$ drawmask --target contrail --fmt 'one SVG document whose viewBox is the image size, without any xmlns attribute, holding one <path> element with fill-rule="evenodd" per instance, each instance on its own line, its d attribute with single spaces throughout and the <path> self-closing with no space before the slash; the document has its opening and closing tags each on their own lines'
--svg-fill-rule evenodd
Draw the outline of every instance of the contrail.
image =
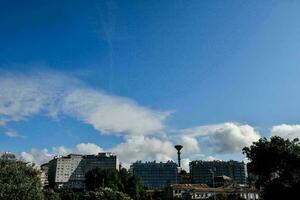
<svg viewBox="0 0 300 200">
<path fill-rule="evenodd" d="M 104 37 L 108 45 L 109 66 L 109 92 L 113 92 L 114 72 L 114 49 L 112 39 L 114 34 L 115 22 L 115 16 L 114 11 L 116 8 L 115 4 L 113 0 L 109 0 L 104 2 L 106 3 L 103 5 L 103 9 L 99 8 L 99 23 L 104 33 Z"/>
</svg>

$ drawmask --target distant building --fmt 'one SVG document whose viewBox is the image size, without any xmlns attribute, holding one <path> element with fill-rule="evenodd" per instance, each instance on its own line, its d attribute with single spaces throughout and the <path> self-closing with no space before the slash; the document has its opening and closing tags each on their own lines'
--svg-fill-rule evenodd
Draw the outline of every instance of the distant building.
<svg viewBox="0 0 300 200">
<path fill-rule="evenodd" d="M 112 169 L 119 170 L 119 165 L 118 160 L 116 156 L 110 153 L 100 153 L 97 155 L 87 155 L 71 154 L 67 156 L 61 157 L 56 157 L 50 161 L 49 160 L 48 167 L 49 167 L 48 172 L 48 176 L 49 184 L 53 186 L 71 188 L 84 188 L 85 175 L 87 172 L 95 168 Z"/>
<path fill-rule="evenodd" d="M 48 186 L 49 182 L 48 181 L 48 163 L 46 163 L 40 166 L 41 174 L 40 176 L 41 180 L 42 187 Z"/>
<path fill-rule="evenodd" d="M 221 194 L 225 194 L 232 197 L 232 199 L 236 199 L 240 197 L 247 200 L 258 200 L 259 198 L 259 191 L 253 188 L 243 187 L 220 187 L 216 188 L 208 187 L 207 185 L 203 184 L 171 184 L 167 189 L 167 199 L 207 199 L 214 196 L 215 195 Z"/>
<path fill-rule="evenodd" d="M 154 161 L 155 162 L 147 162 L 143 163 L 140 161 L 136 162 L 131 165 L 131 170 L 133 174 L 139 176 L 144 186 L 149 189 L 162 189 L 168 185 L 170 183 L 177 183 L 178 179 L 178 174 L 177 165 L 175 162 L 169 161 L 165 163 L 162 162 L 158 163 Z"/>
<path fill-rule="evenodd" d="M 212 171 L 214 174 L 214 176 L 226 176 L 231 178 L 234 183 L 241 184 L 246 184 L 247 182 L 247 172 L 246 165 L 244 162 L 232 161 L 193 161 L 189 163 L 190 170 L 190 174 L 192 183 L 206 184 L 211 185 L 213 184 L 213 176 Z"/>
</svg>

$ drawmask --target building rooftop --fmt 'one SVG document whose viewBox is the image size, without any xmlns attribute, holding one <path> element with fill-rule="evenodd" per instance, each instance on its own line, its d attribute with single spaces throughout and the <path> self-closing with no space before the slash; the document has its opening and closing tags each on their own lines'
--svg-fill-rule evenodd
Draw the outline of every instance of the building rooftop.
<svg viewBox="0 0 300 200">
<path fill-rule="evenodd" d="M 234 186 L 236 187 L 219 187 L 215 188 L 209 187 L 205 184 L 171 184 L 170 187 L 174 189 L 193 190 L 191 191 L 198 192 L 226 192 L 230 193 L 239 192 L 246 192 L 244 191 L 251 192 L 259 192 L 258 190 L 252 187 L 240 187 Z"/>
<path fill-rule="evenodd" d="M 54 156 L 54 159 L 61 159 L 59 158 L 65 159 L 63 158 L 67 159 L 77 157 L 86 158 L 90 158 L 105 157 L 116 157 L 116 155 L 110 152 L 101 152 L 97 154 L 91 154 L 87 155 L 81 154 L 75 154 L 73 153 L 66 156 L 62 156 L 58 155 L 59 156 Z"/>
<path fill-rule="evenodd" d="M 244 161 L 240 161 L 230 160 L 229 161 L 219 160 L 208 161 L 204 160 L 194 160 L 189 163 L 196 163 L 194 164 L 201 163 L 244 163 Z"/>
<path fill-rule="evenodd" d="M 174 161 L 170 160 L 166 162 L 156 162 L 156 160 L 152 161 L 146 161 L 144 162 L 140 160 L 133 163 L 134 164 L 167 164 L 165 163 L 169 164 L 168 163 L 172 164 L 175 163 L 176 164 Z"/>
</svg>

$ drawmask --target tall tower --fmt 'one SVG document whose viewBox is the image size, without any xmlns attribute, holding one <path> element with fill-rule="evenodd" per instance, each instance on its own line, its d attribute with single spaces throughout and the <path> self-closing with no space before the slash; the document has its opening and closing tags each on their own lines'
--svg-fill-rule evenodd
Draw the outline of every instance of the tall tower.
<svg viewBox="0 0 300 200">
<path fill-rule="evenodd" d="M 181 161 L 180 163 L 181 159 L 180 156 L 181 152 L 180 152 L 183 147 L 182 145 L 176 145 L 174 146 L 177 151 L 178 159 L 178 167 L 181 167 Z"/>
</svg>

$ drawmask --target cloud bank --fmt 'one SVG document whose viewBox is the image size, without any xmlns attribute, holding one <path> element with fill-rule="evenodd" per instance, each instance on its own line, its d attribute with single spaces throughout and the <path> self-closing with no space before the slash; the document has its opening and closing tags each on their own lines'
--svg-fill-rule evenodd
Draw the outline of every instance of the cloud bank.
<svg viewBox="0 0 300 200">
<path fill-rule="evenodd" d="M 97 154 L 100 152 L 112 152 L 116 154 L 122 163 L 125 167 L 129 167 L 130 163 L 134 162 L 138 160 L 150 160 L 165 161 L 172 160 L 172 158 L 175 154 L 174 148 L 172 143 L 168 141 L 162 141 L 156 138 L 151 138 L 143 136 L 131 136 L 128 138 L 126 138 L 124 142 L 110 149 L 104 149 L 96 144 L 92 143 L 82 143 L 78 144 L 73 148 L 67 148 L 63 146 L 53 147 L 51 151 L 47 149 L 33 149 L 29 152 L 23 152 L 20 154 L 20 158 L 28 162 L 35 163 L 39 165 L 47 162 L 57 155 L 67 155 L 71 153 L 86 154 Z"/>
<path fill-rule="evenodd" d="M 296 138 L 300 138 L 300 125 L 296 125 L 280 124 L 282 125 L 277 125 L 272 127 L 271 132 L 271 136 L 279 136 L 283 138 L 292 140 Z"/>
<path fill-rule="evenodd" d="M 153 160 L 160 161 L 177 160 L 177 156 L 174 147 L 176 141 L 184 146 L 183 150 L 182 165 L 188 171 L 188 164 L 190 160 L 198 159 L 211 160 L 216 159 L 216 157 L 210 156 L 205 156 L 201 151 L 199 143 L 202 140 L 210 148 L 212 153 L 217 155 L 232 153 L 241 153 L 242 148 L 251 145 L 253 141 L 257 141 L 260 137 L 259 133 L 252 127 L 248 125 L 243 125 L 235 123 L 224 123 L 215 125 L 194 127 L 194 128 L 181 130 L 181 134 L 171 139 L 169 138 L 162 138 L 153 136 L 135 135 L 128 135 L 125 137 L 123 142 L 109 149 L 104 149 L 95 144 L 89 143 L 85 143 L 77 144 L 75 148 L 71 149 L 68 149 L 62 146 L 52 148 L 51 155 L 65 155 L 72 152 L 86 154 L 95 154 L 102 151 L 107 151 L 115 153 L 123 164 L 124 166 L 129 167 L 130 164 L 138 160 Z M 23 153 L 23 158 L 29 160 L 35 160 L 40 164 L 39 155 L 33 150 L 29 155 Z M 49 150 L 42 150 L 40 154 L 49 155 Z M 44 158 L 48 156 L 40 156 Z M 29 158 L 25 158 L 24 155 L 28 157 Z"/>
<path fill-rule="evenodd" d="M 71 149 L 64 146 L 53 147 L 52 149 L 32 149 L 28 152 L 23 152 L 20 154 L 21 158 L 29 162 L 33 162 L 41 164 L 49 160 L 55 155 L 66 155 L 70 153 L 93 154 L 104 151 L 109 151 L 117 154 L 121 162 L 128 166 L 129 164 L 138 160 L 155 160 L 159 161 L 176 160 L 176 152 L 173 146 L 178 143 L 184 146 L 182 157 L 182 166 L 187 167 L 190 159 L 208 158 L 213 160 L 213 157 L 206 157 L 201 151 L 200 145 L 205 144 L 213 155 L 217 154 L 240 153 L 242 148 L 249 145 L 260 138 L 259 133 L 251 126 L 247 124 L 240 124 L 231 122 L 204 126 L 198 126 L 191 128 L 180 130 L 170 131 L 166 125 L 165 121 L 170 114 L 168 111 L 159 111 L 143 106 L 128 98 L 108 94 L 103 91 L 86 85 L 77 78 L 65 76 L 57 73 L 36 73 L 27 75 L 13 74 L 4 74 L 0 75 L 0 125 L 6 128 L 5 134 L 10 137 L 18 137 L 18 133 L 8 129 L 9 123 L 27 120 L 34 115 L 44 115 L 54 118 L 64 115 L 75 118 L 81 122 L 91 125 L 102 134 L 114 134 L 123 136 L 123 142 L 111 148 L 105 149 L 93 143 L 80 143 Z"/>
<path fill-rule="evenodd" d="M 240 153 L 243 147 L 248 146 L 252 144 L 252 142 L 257 141 L 260 137 L 260 135 L 252 126 L 245 124 L 246 125 L 230 122 L 227 123 L 217 124 L 216 125 L 200 126 L 188 129 L 181 130 L 181 134 L 186 135 L 192 138 L 201 139 L 213 152 L 222 154 L 225 153 Z"/>
<path fill-rule="evenodd" d="M 51 151 L 46 148 L 42 149 L 34 149 L 34 148 L 29 152 L 23 152 L 20 154 L 20 158 L 28 162 L 35 163 L 39 165 L 47 162 L 53 158 L 53 157 L 58 155 L 63 156 L 65 156 L 72 153 L 85 154 L 98 154 L 99 152 L 103 152 L 103 149 L 99 146 L 95 144 L 91 143 L 78 143 L 75 148 L 67 148 L 63 146 L 55 147 L 53 147 Z"/>
<path fill-rule="evenodd" d="M 132 100 L 127 98 L 117 96 L 109 95 L 102 91 L 94 89 L 83 84 L 77 79 L 68 77 L 58 74 L 53 74 L 38 74 L 25 76 L 23 75 L 14 75 L 8 74 L 0 76 L 0 125 L 4 126 L 6 124 L 13 121 L 20 121 L 25 120 L 34 115 L 41 114 L 47 115 L 53 117 L 63 114 L 74 117 L 83 122 L 91 125 L 102 134 L 107 134 L 116 133 L 130 135 L 147 135 L 159 132 L 165 128 L 164 121 L 168 116 L 170 112 L 159 112 L 138 104 Z"/>
</svg>

